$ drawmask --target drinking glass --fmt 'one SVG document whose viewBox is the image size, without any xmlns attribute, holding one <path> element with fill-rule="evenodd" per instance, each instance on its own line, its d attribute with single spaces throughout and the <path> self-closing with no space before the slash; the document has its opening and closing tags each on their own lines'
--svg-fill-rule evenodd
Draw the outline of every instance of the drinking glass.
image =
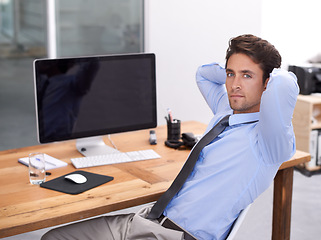
<svg viewBox="0 0 321 240">
<path fill-rule="evenodd" d="M 29 179 L 31 184 L 36 184 L 38 185 L 44 182 L 45 180 L 46 175 L 45 174 L 45 163 L 44 154 L 42 153 L 30 153 L 29 156 Z"/>
</svg>

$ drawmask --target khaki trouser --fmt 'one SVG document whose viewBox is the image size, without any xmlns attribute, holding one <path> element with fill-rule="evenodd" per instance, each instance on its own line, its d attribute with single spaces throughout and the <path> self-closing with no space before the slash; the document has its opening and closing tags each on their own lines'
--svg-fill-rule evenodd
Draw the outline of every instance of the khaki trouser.
<svg viewBox="0 0 321 240">
<path fill-rule="evenodd" d="M 136 213 L 120 215 L 99 217 L 89 220 L 68 225 L 51 230 L 42 237 L 42 240 L 77 240 L 75 239 L 84 240 L 132 240 L 156 240 L 180 240 L 184 239 L 182 232 L 169 229 L 163 227 L 155 220 L 152 221 L 145 218 L 149 212 L 151 207 L 150 206 L 142 209 Z"/>
</svg>

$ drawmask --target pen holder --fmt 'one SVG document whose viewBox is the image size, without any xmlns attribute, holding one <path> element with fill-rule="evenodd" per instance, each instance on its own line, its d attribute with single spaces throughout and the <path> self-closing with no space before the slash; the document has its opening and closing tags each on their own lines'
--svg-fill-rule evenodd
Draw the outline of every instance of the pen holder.
<svg viewBox="0 0 321 240">
<path fill-rule="evenodd" d="M 176 119 L 175 119 L 171 122 L 172 121 L 167 121 L 167 140 L 178 140 L 180 139 L 181 131 L 181 121 Z"/>
</svg>

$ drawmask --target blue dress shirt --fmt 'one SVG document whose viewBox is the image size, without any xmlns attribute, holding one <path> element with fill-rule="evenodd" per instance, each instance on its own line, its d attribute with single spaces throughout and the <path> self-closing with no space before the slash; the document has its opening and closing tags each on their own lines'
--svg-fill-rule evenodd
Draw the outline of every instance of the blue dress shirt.
<svg viewBox="0 0 321 240">
<path fill-rule="evenodd" d="M 295 75 L 284 70 L 274 69 L 270 76 L 267 88 L 264 92 L 261 99 L 260 111 L 254 113 L 234 114 L 229 104 L 225 86 L 226 75 L 225 70 L 216 63 L 200 66 L 197 72 L 196 78 L 198 86 L 214 115 L 206 131 L 207 132 L 225 115 L 232 114 L 229 120 L 229 126 L 210 144 L 203 149 L 193 171 L 181 189 L 171 201 L 163 213 L 199 239 L 225 239 L 232 224 L 242 210 L 251 203 L 270 186 L 281 164 L 292 157 L 295 152 L 295 138 L 291 121 L 299 90 Z"/>
</svg>

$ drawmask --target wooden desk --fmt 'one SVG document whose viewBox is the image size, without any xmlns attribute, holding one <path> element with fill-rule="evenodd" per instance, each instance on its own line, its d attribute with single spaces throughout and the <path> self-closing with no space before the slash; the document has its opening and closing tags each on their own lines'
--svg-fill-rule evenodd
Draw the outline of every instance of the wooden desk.
<svg viewBox="0 0 321 240">
<path fill-rule="evenodd" d="M 112 135 L 112 139 L 120 151 L 127 151 L 152 148 L 161 155 L 161 159 L 113 165 L 83 169 L 91 172 L 113 176 L 115 180 L 78 195 L 70 195 L 42 188 L 29 183 L 27 168 L 17 162 L 18 158 L 26 156 L 31 152 L 43 152 L 67 162 L 69 166 L 51 170 L 52 174 L 47 180 L 75 171 L 75 168 L 71 165 L 70 158 L 80 156 L 76 150 L 74 141 L 41 145 L 9 150 L 0 152 L 0 237 L 5 237 L 52 226 L 86 218 L 150 202 L 157 200 L 160 196 L 169 186 L 178 173 L 187 157 L 189 152 L 184 150 L 176 150 L 163 146 L 166 138 L 166 126 L 161 126 L 156 129 L 158 144 L 153 146 L 148 143 L 149 130 L 139 131 Z M 303 162 L 309 161 L 309 154 L 298 152 L 291 160 L 283 164 L 275 180 L 276 189 L 275 190 L 273 235 L 280 236 L 284 233 L 284 226 L 289 229 L 291 207 L 293 166 Z M 196 122 L 185 122 L 182 126 L 182 132 L 192 132 L 199 135 L 204 132 L 206 125 Z M 276 237 L 272 239 L 282 239 Z"/>
</svg>

